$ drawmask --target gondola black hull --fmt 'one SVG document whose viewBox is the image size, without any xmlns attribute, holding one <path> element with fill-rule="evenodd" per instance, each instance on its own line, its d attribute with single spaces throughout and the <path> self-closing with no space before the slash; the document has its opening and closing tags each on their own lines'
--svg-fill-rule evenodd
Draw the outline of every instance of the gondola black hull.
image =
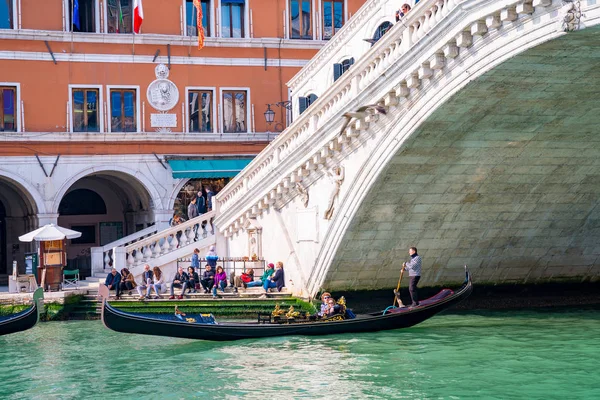
<svg viewBox="0 0 600 400">
<path fill-rule="evenodd" d="M 42 289 L 38 289 L 34 295 L 33 306 L 19 313 L 5 317 L 0 317 L 0 336 L 23 331 L 27 330 L 35 326 L 39 319 L 39 311 L 37 298 L 41 295 L 43 299 Z"/>
<path fill-rule="evenodd" d="M 109 305 L 105 298 L 102 313 L 102 319 L 105 326 L 110 329 L 118 332 L 218 341 L 226 341 L 292 335 L 307 335 L 311 336 L 350 333 L 374 332 L 379 331 L 405 328 L 413 326 L 428 319 L 460 302 L 469 296 L 472 291 L 472 284 L 467 270 L 465 283 L 461 289 L 438 301 L 410 309 L 404 309 L 399 312 L 385 313 L 381 312 L 367 315 L 358 315 L 356 318 L 330 322 L 317 322 L 282 324 L 235 323 L 207 324 L 190 323 L 182 321 L 172 321 L 126 313 L 118 310 Z"/>
</svg>

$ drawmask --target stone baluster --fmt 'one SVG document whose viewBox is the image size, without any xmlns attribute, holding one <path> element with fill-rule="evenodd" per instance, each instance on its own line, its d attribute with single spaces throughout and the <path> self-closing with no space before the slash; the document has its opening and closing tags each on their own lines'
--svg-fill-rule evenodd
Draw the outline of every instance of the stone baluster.
<svg viewBox="0 0 600 400">
<path fill-rule="evenodd" d="M 189 228 L 187 236 L 188 241 L 187 241 L 189 245 L 189 243 L 193 243 L 195 238 L 196 234 L 194 231 L 194 227 L 193 226 Z M 197 228 L 200 229 L 200 228 L 201 227 Z"/>
<path fill-rule="evenodd" d="M 436 3 L 436 10 L 435 17 L 436 23 L 438 23 L 443 19 L 444 15 L 444 0 L 438 0 Z"/>
<path fill-rule="evenodd" d="M 156 241 L 153 247 L 152 248 L 152 253 L 153 253 L 152 257 L 154 258 L 158 258 L 161 252 L 161 250 L 160 241 Z"/>
<path fill-rule="evenodd" d="M 177 237 L 176 233 L 174 233 L 171 238 L 170 247 L 170 251 L 174 251 L 178 248 L 179 242 L 177 238 Z"/>
<path fill-rule="evenodd" d="M 147 261 L 151 259 L 152 257 L 152 251 L 150 247 L 150 245 L 146 246 L 143 252 L 144 261 Z"/>
<path fill-rule="evenodd" d="M 161 248 L 162 246 L 162 254 L 165 254 L 169 252 L 170 248 L 170 244 L 168 238 L 169 237 L 163 237 L 163 242 Z"/>
<path fill-rule="evenodd" d="M 104 269 L 108 269 L 110 268 L 111 258 L 109 254 L 110 251 L 106 251 L 105 253 L 104 251 L 104 260 L 103 258 L 104 264 Z"/>
<path fill-rule="evenodd" d="M 425 24 L 426 17 L 425 16 L 421 16 L 419 19 L 419 23 L 417 31 L 416 29 L 417 40 L 415 40 L 415 42 L 425 36 L 426 32 L 424 24 Z"/>
<path fill-rule="evenodd" d="M 133 267 L 135 263 L 134 261 L 133 252 L 131 251 L 126 253 L 126 261 L 128 268 L 132 268 Z"/>
<path fill-rule="evenodd" d="M 137 266 L 141 264 L 143 260 L 143 248 L 140 247 L 135 249 L 135 259 L 134 257 L 135 262 L 134 265 Z"/>
<path fill-rule="evenodd" d="M 421 37 L 425 36 L 432 28 L 435 24 L 432 20 L 432 19 L 434 12 L 434 8 L 430 8 L 432 9 L 425 11 L 424 29 Z"/>
</svg>

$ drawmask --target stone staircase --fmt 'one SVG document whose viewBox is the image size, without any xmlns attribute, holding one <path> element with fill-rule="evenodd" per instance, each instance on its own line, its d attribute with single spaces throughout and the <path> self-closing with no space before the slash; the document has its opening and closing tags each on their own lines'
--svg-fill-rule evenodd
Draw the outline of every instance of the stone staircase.
<svg viewBox="0 0 600 400">
<path fill-rule="evenodd" d="M 253 316 L 259 312 L 268 312 L 274 308 L 276 303 L 282 306 L 308 307 L 305 303 L 293 297 L 285 288 L 280 292 L 271 292 L 264 298 L 265 291 L 259 287 L 245 289 L 239 287 L 237 293 L 232 287 L 227 287 L 224 293 L 219 290 L 217 299 L 213 299 L 212 293 L 205 294 L 202 289 L 194 293 L 186 294 L 183 299 L 169 300 L 169 290 L 161 295 L 161 299 L 149 299 L 139 300 L 139 296 L 136 290 L 122 294 L 118 301 L 111 295 L 110 303 L 117 308 L 129 312 L 160 313 L 167 313 L 172 311 L 176 304 L 183 312 L 208 313 L 229 316 Z M 69 314 L 69 319 L 98 319 L 100 314 L 100 303 L 98 297 L 98 279 L 88 286 L 88 292 Z M 175 289 L 176 296 L 180 294 L 180 289 Z"/>
<path fill-rule="evenodd" d="M 96 289 L 99 282 L 103 282 L 113 265 L 119 270 L 126 267 L 131 271 L 138 280 L 143 272 L 143 266 L 147 263 L 153 267 L 157 266 L 161 268 L 165 274 L 165 281 L 169 281 L 175 273 L 178 259 L 191 256 L 195 248 L 200 249 L 202 254 L 206 253 L 209 247 L 216 244 L 216 237 L 210 223 L 216 212 L 212 211 L 174 227 L 170 227 L 159 232 L 153 231 L 149 228 L 140 232 L 99 248 L 92 248 L 92 275 L 83 281 L 81 285 Z M 204 233 L 201 225 L 206 227 Z"/>
</svg>

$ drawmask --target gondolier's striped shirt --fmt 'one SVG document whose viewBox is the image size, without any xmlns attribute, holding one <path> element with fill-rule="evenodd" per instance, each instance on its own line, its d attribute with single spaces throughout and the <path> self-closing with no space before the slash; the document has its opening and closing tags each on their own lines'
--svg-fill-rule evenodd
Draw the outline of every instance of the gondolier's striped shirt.
<svg viewBox="0 0 600 400">
<path fill-rule="evenodd" d="M 409 272 L 409 276 L 420 276 L 421 274 L 421 267 L 422 261 L 421 256 L 417 255 L 414 257 L 412 257 L 410 261 L 406 262 L 406 268 Z"/>
</svg>

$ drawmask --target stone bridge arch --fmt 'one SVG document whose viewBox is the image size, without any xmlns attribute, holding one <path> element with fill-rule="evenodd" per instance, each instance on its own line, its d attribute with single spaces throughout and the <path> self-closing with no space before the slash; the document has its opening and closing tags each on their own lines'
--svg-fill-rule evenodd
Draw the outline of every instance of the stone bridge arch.
<svg viewBox="0 0 600 400">
<path fill-rule="evenodd" d="M 530 26 L 532 32 L 495 45 L 487 54 L 481 48 L 469 55 L 456 75 L 432 85 L 438 89 L 403 104 L 408 110 L 393 122 L 388 123 L 360 172 L 345 190 L 354 196 L 346 196 L 321 248 L 310 287 L 313 292 L 322 287 L 330 289 L 381 288 L 395 285 L 401 263 L 406 259 L 408 246 L 417 246 L 424 257 L 423 284 L 440 285 L 456 283 L 463 279 L 462 266 L 468 263 L 479 282 L 532 282 L 561 279 L 597 279 L 600 263 L 600 249 L 596 245 L 600 231 L 600 163 L 599 110 L 595 93 L 600 93 L 600 51 L 595 50 L 599 29 L 590 25 L 587 29 L 565 35 L 553 26 Z"/>
</svg>

